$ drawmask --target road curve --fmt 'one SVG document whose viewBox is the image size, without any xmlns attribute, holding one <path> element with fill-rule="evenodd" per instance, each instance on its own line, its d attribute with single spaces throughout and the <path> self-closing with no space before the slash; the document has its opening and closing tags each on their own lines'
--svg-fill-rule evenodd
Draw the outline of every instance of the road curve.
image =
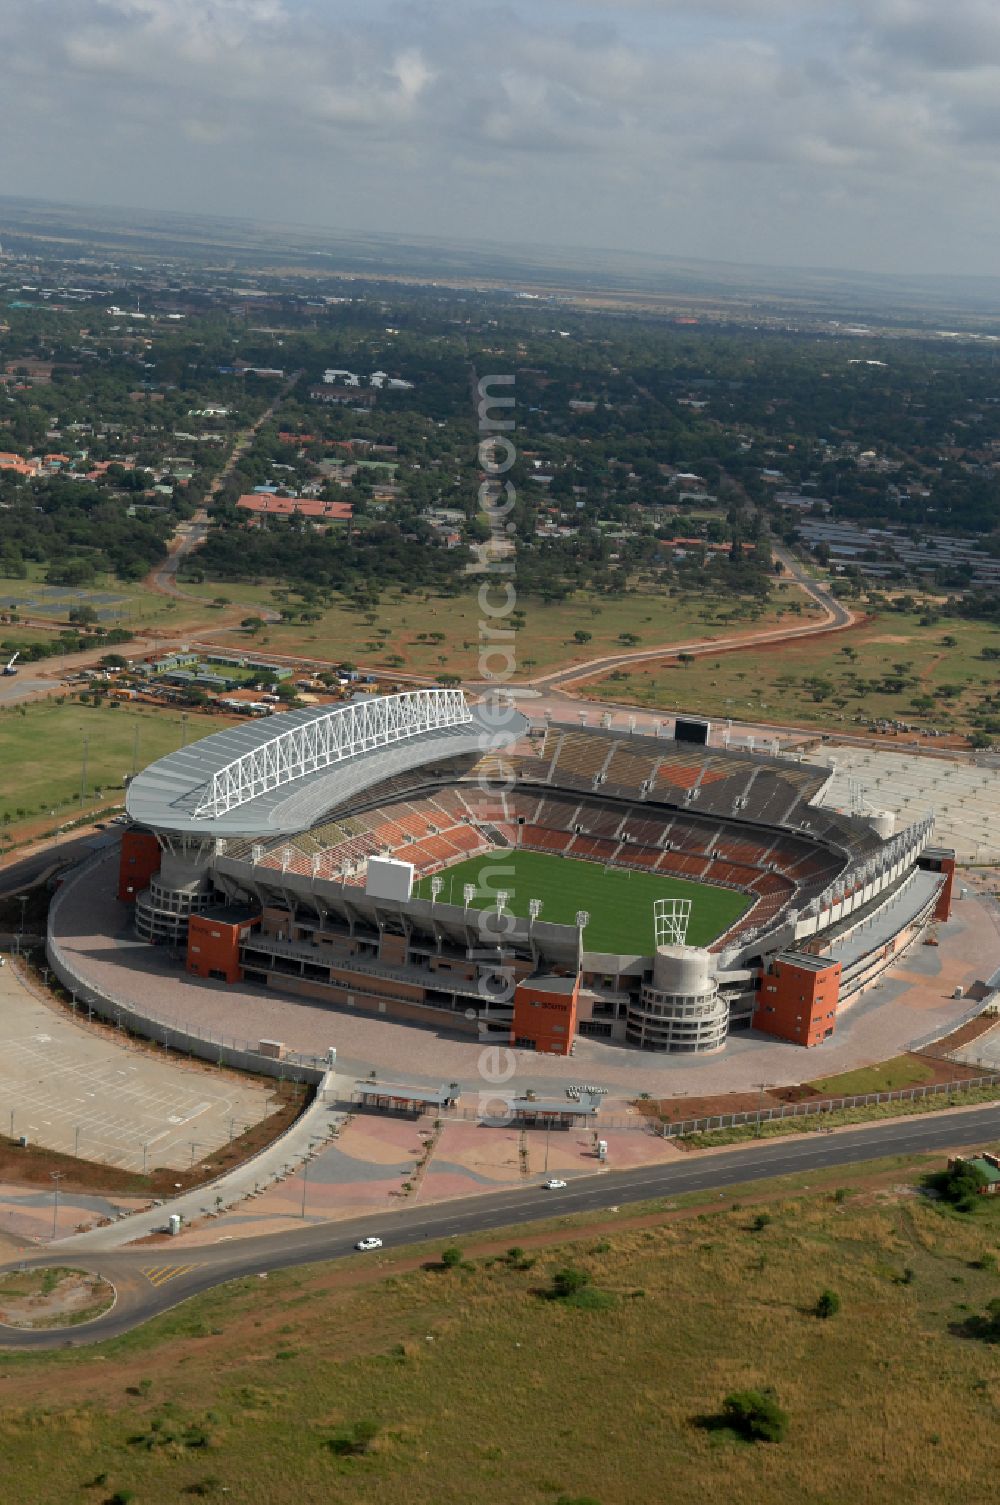
<svg viewBox="0 0 1000 1505">
<path fill-rule="evenodd" d="M 663 659 L 685 653 L 694 657 L 742 648 L 749 649 L 812 637 L 843 630 L 855 624 L 856 614 L 824 588 L 816 583 L 794 557 L 782 549 L 775 548 L 774 553 L 784 566 L 785 578 L 789 578 L 823 610 L 822 620 L 793 627 L 786 626 L 748 632 L 727 637 L 664 645 L 657 648 L 626 652 L 599 658 L 568 668 L 533 677 L 529 683 L 533 689 L 558 690 L 616 669 Z"/>
<path fill-rule="evenodd" d="M 71 1263 L 113 1281 L 119 1296 L 108 1315 L 80 1328 L 58 1331 L 20 1332 L 0 1327 L 0 1349 L 28 1351 L 75 1346 L 119 1336 L 194 1295 L 240 1277 L 353 1256 L 356 1239 L 377 1232 L 388 1250 L 424 1241 L 445 1242 L 564 1215 L 594 1212 L 649 1199 L 727 1188 L 767 1178 L 850 1165 L 885 1156 L 947 1150 L 1000 1137 L 1000 1104 L 979 1108 L 884 1122 L 868 1127 L 751 1144 L 725 1152 L 691 1156 L 682 1161 L 576 1178 L 562 1191 L 549 1193 L 536 1184 L 497 1194 L 485 1194 L 425 1208 L 413 1207 L 384 1216 L 307 1226 L 298 1231 L 200 1246 L 160 1245 L 106 1253 L 71 1254 L 55 1245 L 50 1252 L 6 1263 L 2 1270 Z M 153 1286 L 143 1269 L 178 1269 L 166 1283 Z"/>
</svg>

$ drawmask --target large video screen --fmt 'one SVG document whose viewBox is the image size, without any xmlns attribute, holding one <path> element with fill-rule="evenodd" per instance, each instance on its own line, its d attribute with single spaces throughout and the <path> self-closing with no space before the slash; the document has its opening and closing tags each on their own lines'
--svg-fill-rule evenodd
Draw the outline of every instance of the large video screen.
<svg viewBox="0 0 1000 1505">
<path fill-rule="evenodd" d="M 710 723 L 704 720 L 688 718 L 677 718 L 675 726 L 675 737 L 676 741 L 707 745 L 710 731 Z"/>
</svg>

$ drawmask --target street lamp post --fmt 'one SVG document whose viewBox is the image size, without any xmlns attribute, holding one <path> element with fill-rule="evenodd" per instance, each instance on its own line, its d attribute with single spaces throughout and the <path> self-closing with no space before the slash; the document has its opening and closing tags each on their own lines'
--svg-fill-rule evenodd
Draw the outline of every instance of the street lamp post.
<svg viewBox="0 0 1000 1505">
<path fill-rule="evenodd" d="M 65 1173 L 63 1172 L 49 1172 L 54 1184 L 53 1225 L 52 1238 L 55 1239 L 57 1235 L 59 1184 Z"/>
<path fill-rule="evenodd" d="M 756 1119 L 755 1133 L 754 1138 L 760 1137 L 761 1133 L 762 1114 L 764 1094 L 767 1088 L 774 1084 L 765 1081 L 755 1084 L 759 1089 L 759 1095 Z"/>
<path fill-rule="evenodd" d="M 80 802 L 81 809 L 86 800 L 89 744 L 89 733 L 84 730 L 83 737 L 81 767 Z"/>
</svg>

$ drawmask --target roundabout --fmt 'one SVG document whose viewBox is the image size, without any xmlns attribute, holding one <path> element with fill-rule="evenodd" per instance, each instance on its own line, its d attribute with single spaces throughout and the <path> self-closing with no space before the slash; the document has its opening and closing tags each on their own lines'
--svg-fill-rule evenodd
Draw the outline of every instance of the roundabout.
<svg viewBox="0 0 1000 1505">
<path fill-rule="evenodd" d="M 90 1271 L 66 1266 L 45 1265 L 6 1270 L 0 1277 L 0 1326 L 23 1332 L 57 1332 L 70 1330 L 103 1317 L 114 1307 L 117 1297 L 116 1289 L 110 1281 Z"/>
</svg>

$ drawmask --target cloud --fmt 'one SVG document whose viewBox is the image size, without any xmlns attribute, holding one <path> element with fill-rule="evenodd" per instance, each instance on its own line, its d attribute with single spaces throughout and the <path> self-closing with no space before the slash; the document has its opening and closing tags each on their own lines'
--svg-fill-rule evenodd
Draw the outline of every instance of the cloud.
<svg viewBox="0 0 1000 1505">
<path fill-rule="evenodd" d="M 363 7 L 349 0 L 3 0 L 0 13 L 7 141 L 0 190 L 424 233 L 572 242 L 739 259 L 980 270 L 1000 216 L 996 148 L 1000 125 L 1000 6 L 989 0 L 734 0 L 371 0 Z"/>
</svg>

